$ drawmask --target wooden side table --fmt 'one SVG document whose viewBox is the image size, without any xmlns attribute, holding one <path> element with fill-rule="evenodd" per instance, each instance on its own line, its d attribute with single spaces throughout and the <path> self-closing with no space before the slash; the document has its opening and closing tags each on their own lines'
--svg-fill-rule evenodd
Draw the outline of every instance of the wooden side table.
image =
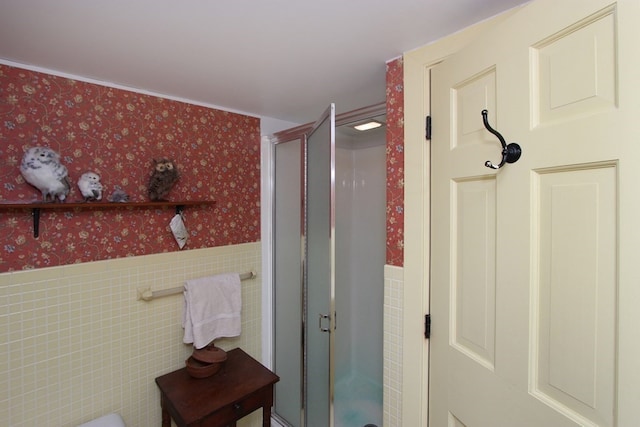
<svg viewBox="0 0 640 427">
<path fill-rule="evenodd" d="M 280 378 L 239 348 L 227 352 L 227 360 L 221 370 L 211 377 L 200 379 L 191 377 L 185 368 L 166 374 L 155 379 L 161 393 L 162 427 L 170 427 L 172 418 L 178 427 L 216 427 L 235 426 L 237 420 L 262 407 L 264 427 L 270 426 L 271 408 L 273 401 L 273 386 Z"/>
</svg>

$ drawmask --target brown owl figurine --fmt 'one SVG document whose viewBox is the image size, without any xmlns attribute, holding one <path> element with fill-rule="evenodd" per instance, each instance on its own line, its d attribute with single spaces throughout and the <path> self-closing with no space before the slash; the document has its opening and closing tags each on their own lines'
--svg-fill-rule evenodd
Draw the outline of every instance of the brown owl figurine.
<svg viewBox="0 0 640 427">
<path fill-rule="evenodd" d="M 154 170 L 149 180 L 148 189 L 148 193 L 150 201 L 158 201 L 165 200 L 165 198 L 179 178 L 177 169 L 173 161 L 164 158 L 159 160 L 154 159 Z"/>
</svg>

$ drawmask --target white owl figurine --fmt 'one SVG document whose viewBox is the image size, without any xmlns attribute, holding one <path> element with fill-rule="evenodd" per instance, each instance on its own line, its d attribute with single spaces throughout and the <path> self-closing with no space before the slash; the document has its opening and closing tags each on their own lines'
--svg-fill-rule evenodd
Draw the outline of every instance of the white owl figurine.
<svg viewBox="0 0 640 427">
<path fill-rule="evenodd" d="M 100 181 L 100 176 L 92 171 L 82 174 L 77 184 L 83 197 L 85 202 L 92 200 L 101 200 L 103 187 Z"/>
<path fill-rule="evenodd" d="M 26 151 L 23 157 L 20 167 L 20 171 L 26 182 L 32 185 L 42 192 L 43 202 L 55 202 L 56 198 L 60 201 L 64 201 L 71 188 L 67 168 L 60 161 L 60 155 L 49 147 L 33 147 Z"/>
</svg>

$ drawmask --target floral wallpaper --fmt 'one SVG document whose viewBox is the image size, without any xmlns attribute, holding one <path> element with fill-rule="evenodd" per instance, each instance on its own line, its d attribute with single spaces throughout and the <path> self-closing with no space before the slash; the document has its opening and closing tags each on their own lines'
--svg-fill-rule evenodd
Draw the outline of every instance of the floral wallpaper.
<svg viewBox="0 0 640 427">
<path fill-rule="evenodd" d="M 403 266 L 404 244 L 404 104 L 403 81 L 403 59 L 401 57 L 387 63 L 386 70 L 387 149 L 387 197 L 387 240 L 386 244 L 387 250 L 386 263 L 395 266 Z"/>
<path fill-rule="evenodd" d="M 93 171 L 100 175 L 105 199 L 117 189 L 124 190 L 133 202 L 148 201 L 146 189 L 154 158 L 168 157 L 176 163 L 180 177 L 167 198 L 172 201 L 193 200 L 215 200 L 217 205 L 186 207 L 183 218 L 190 234 L 185 250 L 259 241 L 260 232 L 260 120 L 256 118 L 13 67 L 0 64 L 0 203 L 28 203 L 41 200 L 40 192 L 24 181 L 18 169 L 24 152 L 30 147 L 47 146 L 58 152 L 69 171 L 73 189 L 65 201 L 78 201 L 82 199 L 76 184 L 82 172 Z M 39 237 L 34 239 L 31 211 L 0 209 L 0 272 L 44 267 L 179 250 L 168 226 L 176 210 L 169 208 L 79 209 L 42 211 Z"/>
</svg>

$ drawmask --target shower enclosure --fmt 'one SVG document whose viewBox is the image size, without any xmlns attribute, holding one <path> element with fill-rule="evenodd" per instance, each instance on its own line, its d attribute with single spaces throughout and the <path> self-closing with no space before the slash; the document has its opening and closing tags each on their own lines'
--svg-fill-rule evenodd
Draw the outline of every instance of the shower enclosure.
<svg viewBox="0 0 640 427">
<path fill-rule="evenodd" d="M 278 133 L 273 139 L 273 189 L 274 369 L 281 379 L 276 385 L 274 408 L 275 417 L 283 424 L 298 427 L 357 427 L 382 425 L 383 270 L 385 259 L 385 128 L 364 132 L 355 131 L 351 126 L 373 118 L 384 125 L 384 104 L 336 116 L 333 104 L 313 126 L 302 127 Z"/>
</svg>

